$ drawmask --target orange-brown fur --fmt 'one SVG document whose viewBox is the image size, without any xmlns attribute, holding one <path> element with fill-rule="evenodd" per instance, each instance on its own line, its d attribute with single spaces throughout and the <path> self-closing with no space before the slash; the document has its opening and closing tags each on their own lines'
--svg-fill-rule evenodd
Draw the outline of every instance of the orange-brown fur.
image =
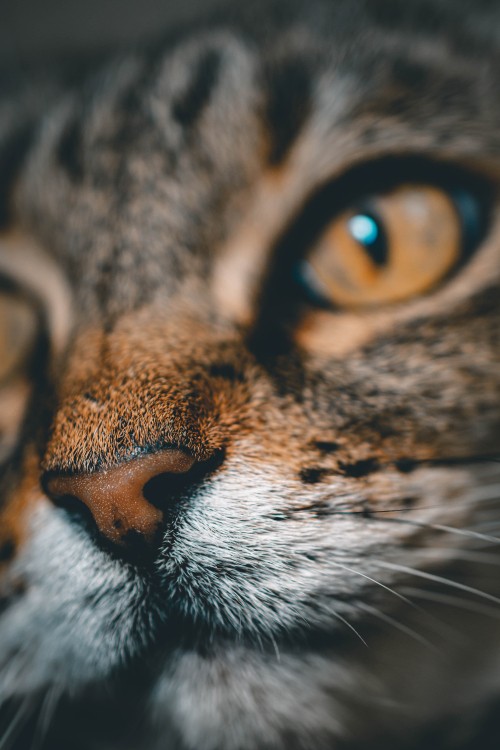
<svg viewBox="0 0 500 750">
<path fill-rule="evenodd" d="M 19 90 L 10 107 L 32 130 L 13 174 L 8 174 L 5 226 L 0 241 L 0 272 L 37 310 L 38 340 L 14 375 L 23 389 L 22 408 L 11 413 L 3 463 L 0 532 L 4 609 L 0 614 L 0 708 L 27 701 L 28 712 L 55 713 L 43 750 L 68 747 L 78 730 L 83 748 L 171 750 L 340 750 L 364 747 L 411 748 L 414 741 L 468 749 L 466 731 L 452 732 L 455 719 L 474 724 L 473 738 L 481 738 L 489 707 L 500 701 L 499 639 L 492 625 L 500 598 L 496 574 L 500 435 L 500 231 L 498 225 L 498 41 L 491 32 L 490 8 L 469 28 L 475 12 L 462 0 L 457 11 L 437 2 L 435 27 L 426 26 L 424 0 L 395 8 L 390 4 L 317 0 L 310 6 L 296 0 L 272 21 L 265 6 L 253 20 L 215 22 L 147 53 L 121 56 L 77 82 L 60 77 L 43 103 Z M 465 190 L 481 208 L 481 231 L 453 273 L 424 294 L 390 305 L 348 310 L 311 301 L 294 275 L 316 241 L 299 222 L 323 195 L 331 201 L 331 216 L 384 186 L 393 172 L 397 183 L 427 180 L 442 190 Z M 80 507 L 60 507 L 49 479 L 91 478 L 172 448 L 193 459 L 198 472 L 171 496 L 165 479 L 162 535 L 142 559 L 115 545 Z"/>
</svg>

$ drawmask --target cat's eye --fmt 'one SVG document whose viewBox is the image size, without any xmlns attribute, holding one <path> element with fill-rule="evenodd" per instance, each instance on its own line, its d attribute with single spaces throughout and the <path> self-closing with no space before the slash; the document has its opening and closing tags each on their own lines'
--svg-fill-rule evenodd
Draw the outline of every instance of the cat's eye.
<svg viewBox="0 0 500 750">
<path fill-rule="evenodd" d="M 433 185 L 407 183 L 399 185 L 387 192 L 370 196 L 339 214 L 326 226 L 300 267 L 301 283 L 318 302 L 335 306 L 356 308 L 398 302 L 430 291 L 446 278 L 461 262 L 468 244 L 471 224 L 478 224 L 473 197 L 463 191 L 455 193 Z"/>
<path fill-rule="evenodd" d="M 25 365 L 34 345 L 37 328 L 37 316 L 32 306 L 22 297 L 9 292 L 0 292 L 0 385 L 16 375 Z"/>
</svg>

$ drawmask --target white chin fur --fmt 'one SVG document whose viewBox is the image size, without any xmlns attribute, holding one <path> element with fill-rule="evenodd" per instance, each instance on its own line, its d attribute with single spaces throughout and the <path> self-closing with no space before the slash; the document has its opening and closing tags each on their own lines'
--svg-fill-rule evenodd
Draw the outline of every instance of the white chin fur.
<svg viewBox="0 0 500 750">
<path fill-rule="evenodd" d="M 24 592 L 0 618 L 0 691 L 3 696 L 29 693 L 57 681 L 61 688 L 72 690 L 91 681 L 106 677 L 141 645 L 141 618 L 146 592 L 144 582 L 128 567 L 114 560 L 90 544 L 86 534 L 65 521 L 60 512 L 42 504 L 33 518 L 29 544 L 21 551 L 12 570 L 12 578 L 23 582 Z"/>
</svg>

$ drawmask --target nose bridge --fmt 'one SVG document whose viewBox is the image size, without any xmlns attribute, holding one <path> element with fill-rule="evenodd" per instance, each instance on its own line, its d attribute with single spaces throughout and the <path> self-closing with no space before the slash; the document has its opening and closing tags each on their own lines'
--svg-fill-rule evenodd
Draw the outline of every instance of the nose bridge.
<svg viewBox="0 0 500 750">
<path fill-rule="evenodd" d="M 58 505 L 87 518 L 101 538 L 128 552 L 143 550 L 145 542 L 154 551 L 166 524 L 174 523 L 180 499 L 186 500 L 200 478 L 216 470 L 224 458 L 228 433 L 223 424 L 224 399 L 213 383 L 214 368 L 210 366 L 210 352 L 217 351 L 212 341 L 167 335 L 168 327 L 155 326 L 138 332 L 137 327 L 110 333 L 94 331 L 77 339 L 61 382 L 59 401 L 42 465 L 42 484 L 47 496 Z"/>
<path fill-rule="evenodd" d="M 221 421 L 221 398 L 211 384 L 207 366 L 196 364 L 213 356 L 214 349 L 208 342 L 202 345 L 197 338 L 181 342 L 179 336 L 171 338 L 157 325 L 154 330 L 131 331 L 108 334 L 94 331 L 87 333 L 76 341 L 61 382 L 60 395 L 43 461 L 43 469 L 48 472 L 77 473 L 111 469 L 122 461 L 142 452 L 154 452 L 166 447 L 182 448 L 199 461 L 205 461 L 224 444 L 225 436 Z"/>
</svg>

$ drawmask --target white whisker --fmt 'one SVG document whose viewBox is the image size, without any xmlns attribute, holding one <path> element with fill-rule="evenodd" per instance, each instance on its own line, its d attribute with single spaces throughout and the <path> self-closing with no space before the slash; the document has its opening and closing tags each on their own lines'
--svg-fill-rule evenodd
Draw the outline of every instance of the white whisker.
<svg viewBox="0 0 500 750">
<path fill-rule="evenodd" d="M 332 560 L 331 564 L 342 569 L 359 576 L 373 583 L 382 588 L 402 601 L 414 608 L 418 608 L 415 604 L 405 597 L 396 591 L 392 589 L 388 586 L 377 580 L 373 578 L 368 575 L 356 570 Z"/>
<path fill-rule="evenodd" d="M 58 686 L 54 686 L 48 690 L 42 702 L 33 735 L 33 738 L 30 750 L 39 750 L 48 732 L 53 717 L 56 711 L 57 707 L 62 691 Z"/>
<path fill-rule="evenodd" d="M 407 626 L 380 610 L 364 603 L 356 602 L 356 607 L 374 616 L 392 626 L 399 631 L 420 643 L 421 644 L 435 651 L 438 651 L 437 647 L 426 638 Z"/>
<path fill-rule="evenodd" d="M 30 714 L 33 701 L 33 697 L 26 697 L 20 704 L 13 716 L 4 733 L 0 739 L 0 750 L 7 750 L 15 740 L 17 734 L 21 731 L 26 719 Z"/>
<path fill-rule="evenodd" d="M 368 644 L 365 640 L 352 624 L 337 612 L 333 608 L 328 611 L 335 617 L 345 624 L 358 638 L 362 642 L 364 646 L 368 648 Z"/>
<path fill-rule="evenodd" d="M 449 554 L 449 561 L 456 561 L 460 560 L 480 564 L 496 566 L 500 566 L 500 556 L 481 552 L 474 550 L 449 547 L 432 547 L 418 550 L 417 554 L 422 558 L 431 557 L 436 553 L 441 554 Z"/>
<path fill-rule="evenodd" d="M 500 620 L 500 611 L 492 607 L 454 596 L 448 593 L 431 591 L 423 589 L 405 586 L 402 589 L 407 595 L 426 600 L 453 607 L 474 613 L 483 615 Z"/>
<path fill-rule="evenodd" d="M 402 565 L 380 560 L 373 560 L 371 561 L 383 568 L 418 577 L 434 582 L 443 584 L 474 595 L 500 605 L 500 598 L 478 589 L 448 578 Z"/>
<path fill-rule="evenodd" d="M 468 529 L 462 529 L 440 524 L 429 523 L 405 518 L 393 518 L 373 516 L 373 520 L 388 523 L 405 524 L 420 528 L 425 528 L 438 531 L 442 531 L 457 535 L 481 540 L 496 545 L 500 545 L 500 537 L 498 537 L 487 535 Z"/>
</svg>

